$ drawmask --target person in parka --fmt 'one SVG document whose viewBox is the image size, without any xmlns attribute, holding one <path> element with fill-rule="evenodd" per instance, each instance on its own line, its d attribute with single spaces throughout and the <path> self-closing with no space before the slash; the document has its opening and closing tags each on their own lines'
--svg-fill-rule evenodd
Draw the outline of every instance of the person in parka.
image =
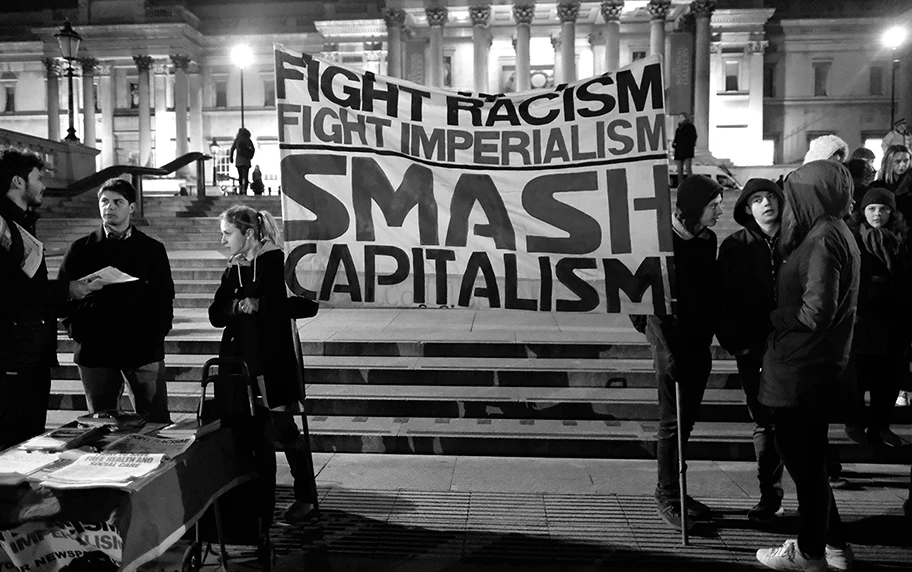
<svg viewBox="0 0 912 572">
<path fill-rule="evenodd" d="M 715 329 L 716 283 L 716 236 L 711 229 L 722 214 L 722 186 L 706 176 L 693 175 L 682 182 L 678 189 L 676 203 L 677 211 L 672 218 L 675 283 L 673 293 L 673 316 L 631 316 L 636 328 L 645 334 L 652 348 L 658 389 L 659 423 L 656 448 L 658 475 L 655 494 L 659 515 L 672 527 L 681 529 L 685 519 L 688 530 L 698 520 L 708 520 L 712 511 L 704 504 L 688 496 L 685 500 L 688 518 L 681 519 L 681 510 L 678 459 L 678 431 L 682 431 L 682 441 L 686 445 L 695 422 L 712 366 L 710 348 Z M 680 386 L 682 416 L 680 429 L 676 413 L 676 384 Z"/>
<path fill-rule="evenodd" d="M 912 331 L 909 327 L 912 307 L 908 294 L 911 282 L 908 243 L 908 228 L 902 214 L 897 210 L 893 193 L 883 188 L 872 188 L 865 194 L 857 211 L 847 221 L 861 250 L 861 281 L 849 369 L 847 377 L 852 387 L 855 418 L 846 423 L 846 433 L 854 442 L 884 444 L 893 447 L 902 447 L 906 443 L 890 430 L 890 420 L 900 383 L 908 374 L 908 361 L 905 356 L 912 340 Z M 868 388 L 871 396 L 870 413 L 864 413 L 864 393 Z"/>
<path fill-rule="evenodd" d="M 812 161 L 791 173 L 785 182 L 784 194 L 786 198 L 780 240 L 783 259 L 777 282 L 777 307 L 770 315 L 773 330 L 768 339 L 760 383 L 759 402 L 773 409 L 776 444 L 785 466 L 796 485 L 800 516 L 800 527 L 797 539 L 786 540 L 780 547 L 757 550 L 757 560 L 774 569 L 806 570 L 847 569 L 851 557 L 827 475 L 826 459 L 829 412 L 827 394 L 838 389 L 850 353 L 859 289 L 860 251 L 844 219 L 850 210 L 853 187 L 851 175 L 843 165 L 834 161 Z"/>
<path fill-rule="evenodd" d="M 781 507 L 783 492 L 781 481 L 784 467 L 775 446 L 773 421 L 769 409 L 758 402 L 761 366 L 767 338 L 772 329 L 768 314 L 776 308 L 775 288 L 777 276 L 782 259 L 778 247 L 778 242 L 784 198 L 783 191 L 772 181 L 755 177 L 747 182 L 734 207 L 734 218 L 743 228 L 726 238 L 721 244 L 718 261 L 720 280 L 718 339 L 723 348 L 735 357 L 749 413 L 755 424 L 753 439 L 761 497 L 759 503 L 748 511 L 748 519 L 766 524 L 773 520 Z"/>
</svg>

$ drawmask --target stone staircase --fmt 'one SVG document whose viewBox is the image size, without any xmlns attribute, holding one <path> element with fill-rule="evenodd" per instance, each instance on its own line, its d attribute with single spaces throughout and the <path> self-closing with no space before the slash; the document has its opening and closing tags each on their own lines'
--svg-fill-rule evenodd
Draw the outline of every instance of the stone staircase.
<svg viewBox="0 0 912 572">
<path fill-rule="evenodd" d="M 657 411 L 654 374 L 649 347 L 624 316 L 574 315 L 434 309 L 385 309 L 351 310 L 323 308 L 316 318 L 299 321 L 307 384 L 307 414 L 315 451 L 469 455 L 634 458 L 654 457 Z M 217 354 L 220 332 L 209 326 L 206 312 L 226 262 L 218 244 L 217 215 L 240 197 L 170 197 L 147 202 L 144 230 L 166 242 L 177 291 L 174 328 L 165 345 L 171 409 L 179 416 L 192 414 L 197 403 L 202 364 Z M 689 453 L 695 459 L 752 460 L 751 428 L 733 359 L 720 348 L 714 348 L 713 372 Z M 86 410 L 77 368 L 72 363 L 73 343 L 62 333 L 57 343 L 61 365 L 53 370 L 52 421 L 66 422 Z M 830 437 L 846 462 L 912 462 L 912 447 L 899 451 L 878 451 L 852 444 L 834 424 Z M 64 244 L 96 227 L 97 219 L 46 218 L 40 221 L 39 237 L 51 244 Z M 912 407 L 896 411 L 894 430 L 912 442 Z M 280 214 L 279 197 L 242 197 L 246 204 Z M 720 239 L 738 227 L 730 218 L 734 196 L 726 197 L 726 214 L 718 228 Z M 60 257 L 48 259 L 53 276 Z"/>
</svg>

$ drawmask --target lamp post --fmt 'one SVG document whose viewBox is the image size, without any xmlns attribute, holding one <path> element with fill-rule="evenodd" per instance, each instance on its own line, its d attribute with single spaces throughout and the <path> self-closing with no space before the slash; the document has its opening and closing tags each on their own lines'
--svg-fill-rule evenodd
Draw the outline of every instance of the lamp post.
<svg viewBox="0 0 912 572">
<path fill-rule="evenodd" d="M 217 157 L 220 150 L 220 147 L 214 137 L 209 146 L 210 153 L 213 159 L 213 185 L 216 186 L 218 185 L 217 178 L 217 165 L 218 161 Z"/>
<path fill-rule="evenodd" d="M 897 26 L 889 29 L 884 32 L 881 39 L 883 45 L 891 49 L 891 106 L 890 129 L 893 129 L 895 118 L 895 95 L 896 73 L 899 66 L 899 60 L 897 57 L 897 49 L 905 42 L 906 36 L 906 29 Z"/>
<path fill-rule="evenodd" d="M 74 99 L 73 78 L 74 76 L 73 63 L 76 59 L 82 38 L 72 27 L 69 21 L 66 21 L 63 27 L 55 36 L 63 58 L 67 61 L 68 67 L 67 71 L 68 83 L 68 116 L 69 122 L 68 133 L 64 140 L 71 142 L 79 142 L 74 125 Z"/>
<path fill-rule="evenodd" d="M 233 47 L 231 51 L 231 58 L 233 62 L 240 70 L 240 91 L 241 113 L 241 127 L 245 127 L 244 114 L 244 68 L 250 64 L 252 60 L 252 55 L 249 46 L 241 44 Z"/>
</svg>

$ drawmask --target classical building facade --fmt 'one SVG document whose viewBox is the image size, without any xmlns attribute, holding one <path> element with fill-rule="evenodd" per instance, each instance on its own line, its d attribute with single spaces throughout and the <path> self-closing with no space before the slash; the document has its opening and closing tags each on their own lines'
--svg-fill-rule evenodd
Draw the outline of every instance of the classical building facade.
<svg viewBox="0 0 912 572">
<path fill-rule="evenodd" d="M 665 57 L 669 134 L 673 134 L 679 111 L 693 112 L 703 150 L 739 165 L 800 162 L 810 138 L 836 132 L 852 146 L 873 145 L 889 129 L 891 112 L 912 119 L 912 64 L 908 43 L 893 51 L 880 44 L 881 33 L 894 24 L 912 31 L 912 11 L 904 0 L 806 2 L 779 0 L 607 0 L 603 1 L 457 0 L 316 1 L 312 0 L 46 0 L 0 7 L 5 24 L 0 30 L 0 128 L 58 140 L 68 129 L 69 73 L 73 74 L 75 128 L 83 143 L 101 150 L 98 167 L 127 163 L 158 166 L 188 151 L 208 151 L 213 140 L 221 146 L 219 170 L 229 172 L 224 156 L 243 118 L 258 146 L 257 158 L 269 182 L 278 176 L 278 158 L 272 49 L 276 44 L 379 73 L 443 88 L 492 93 L 541 88 L 610 71 L 653 53 Z M 77 61 L 63 61 L 55 37 L 66 19 L 83 38 Z M 232 46 L 249 45 L 254 61 L 242 71 L 230 58 Z"/>
</svg>

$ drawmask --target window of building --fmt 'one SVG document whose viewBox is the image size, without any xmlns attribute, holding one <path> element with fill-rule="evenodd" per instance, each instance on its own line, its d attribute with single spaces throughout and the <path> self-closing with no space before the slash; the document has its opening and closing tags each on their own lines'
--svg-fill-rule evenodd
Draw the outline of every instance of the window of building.
<svg viewBox="0 0 912 572">
<path fill-rule="evenodd" d="M 227 80 L 216 80 L 214 85 L 215 87 L 215 108 L 228 108 L 227 98 L 228 84 Z"/>
<path fill-rule="evenodd" d="M 276 103 L 276 98 L 275 81 L 272 79 L 265 79 L 264 82 L 264 107 L 275 107 Z"/>
<path fill-rule="evenodd" d="M 879 169 L 883 155 L 882 142 L 883 135 L 871 133 L 862 133 L 863 146 L 873 152 L 875 156 L 874 167 Z"/>
<path fill-rule="evenodd" d="M 763 135 L 762 141 L 758 149 L 758 165 L 773 165 L 779 163 L 778 148 L 779 135 L 767 133 Z"/>
<path fill-rule="evenodd" d="M 871 66 L 869 78 L 869 95 L 879 96 L 884 94 L 883 84 L 884 82 L 884 68 L 881 66 Z"/>
<path fill-rule="evenodd" d="M 776 98 L 776 93 L 775 76 L 776 66 L 774 63 L 769 63 L 764 65 L 763 76 L 763 97 Z"/>
<path fill-rule="evenodd" d="M 724 81 L 724 91 L 729 92 L 735 92 L 739 91 L 739 80 L 740 64 L 736 61 L 724 61 L 724 74 L 725 72 Z"/>
<path fill-rule="evenodd" d="M 636 50 L 632 52 L 632 58 L 631 56 L 632 61 L 637 61 L 645 58 L 646 56 L 646 51 L 642 51 Z"/>
<path fill-rule="evenodd" d="M 8 113 L 16 111 L 15 102 L 15 96 L 16 94 L 15 85 L 8 85 L 3 87 L 5 94 L 5 99 L 4 112 L 8 112 Z"/>
<path fill-rule="evenodd" d="M 831 66 L 831 62 L 813 62 L 814 84 L 814 96 L 821 97 L 828 96 L 828 77 Z"/>
</svg>

